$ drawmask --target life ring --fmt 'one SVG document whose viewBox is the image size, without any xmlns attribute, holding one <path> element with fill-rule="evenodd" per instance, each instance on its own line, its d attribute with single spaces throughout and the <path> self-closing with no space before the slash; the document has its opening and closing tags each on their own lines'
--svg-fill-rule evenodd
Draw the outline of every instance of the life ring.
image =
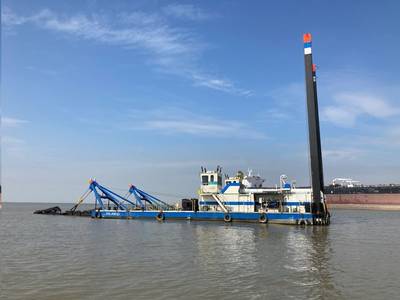
<svg viewBox="0 0 400 300">
<path fill-rule="evenodd" d="M 156 216 L 156 220 L 158 221 L 162 221 L 165 220 L 165 214 L 164 216 L 163 212 L 159 212 Z"/>
<path fill-rule="evenodd" d="M 261 213 L 259 216 L 259 220 L 258 218 L 259 223 L 263 223 L 264 224 L 268 223 L 268 218 L 266 214 L 265 213 Z"/>
<path fill-rule="evenodd" d="M 224 221 L 227 222 L 231 222 L 232 220 L 232 218 L 230 214 L 225 214 L 224 217 Z"/>
</svg>

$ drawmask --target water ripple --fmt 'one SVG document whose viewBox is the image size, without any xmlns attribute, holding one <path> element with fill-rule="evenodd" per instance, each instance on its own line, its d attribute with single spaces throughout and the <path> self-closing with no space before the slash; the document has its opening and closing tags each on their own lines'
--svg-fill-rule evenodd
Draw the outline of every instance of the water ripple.
<svg viewBox="0 0 400 300">
<path fill-rule="evenodd" d="M 209 222 L 163 222 L 128 220 L 97 220 L 82 218 L 31 215 L 36 206 L 32 204 L 6 204 L 0 214 L 1 299 L 204 299 L 343 299 L 352 298 L 359 299 L 396 298 L 400 292 L 398 281 L 400 274 L 400 214 L 392 212 L 346 211 L 335 211 L 332 225 L 328 228 L 298 227 L 271 225 L 224 224 Z"/>
</svg>

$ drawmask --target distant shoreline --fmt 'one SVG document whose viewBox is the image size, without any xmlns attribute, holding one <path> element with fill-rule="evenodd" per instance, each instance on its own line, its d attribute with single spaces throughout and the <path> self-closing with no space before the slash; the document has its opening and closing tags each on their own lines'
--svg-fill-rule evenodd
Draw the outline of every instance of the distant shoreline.
<svg viewBox="0 0 400 300">
<path fill-rule="evenodd" d="M 400 211 L 400 205 L 391 205 L 371 204 L 329 204 L 328 202 L 328 208 L 337 209 L 342 209 L 363 210 L 370 210 L 389 211 Z"/>
</svg>

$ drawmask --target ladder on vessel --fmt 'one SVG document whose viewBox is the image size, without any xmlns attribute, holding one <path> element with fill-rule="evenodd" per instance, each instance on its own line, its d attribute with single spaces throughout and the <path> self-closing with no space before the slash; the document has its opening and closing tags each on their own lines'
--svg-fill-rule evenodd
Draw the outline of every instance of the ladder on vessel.
<svg viewBox="0 0 400 300">
<path fill-rule="evenodd" d="M 216 194 L 212 194 L 212 196 L 214 199 L 225 213 L 228 213 L 229 212 L 225 205 L 222 202 L 218 197 Z"/>
</svg>

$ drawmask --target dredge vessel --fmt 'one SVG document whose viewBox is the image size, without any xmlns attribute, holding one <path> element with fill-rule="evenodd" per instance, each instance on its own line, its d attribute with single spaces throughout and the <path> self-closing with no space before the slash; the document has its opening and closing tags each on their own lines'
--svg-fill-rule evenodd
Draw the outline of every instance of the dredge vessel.
<svg viewBox="0 0 400 300">
<path fill-rule="evenodd" d="M 223 176 L 220 166 L 215 170 L 208 171 L 201 167 L 200 178 L 201 182 L 198 199 L 183 199 L 179 208 L 173 206 L 143 191 L 132 185 L 126 196 L 122 196 L 92 180 L 87 191 L 72 209 L 63 213 L 59 208 L 53 208 L 35 213 L 45 213 L 71 215 L 83 215 L 95 218 L 114 218 L 155 219 L 159 221 L 174 219 L 197 220 L 215 220 L 227 222 L 240 221 L 267 223 L 274 223 L 314 225 L 330 225 L 330 215 L 325 203 L 320 135 L 318 109 L 316 81 L 316 68 L 312 61 L 311 34 L 307 33 L 303 35 L 306 85 L 311 171 L 312 187 L 298 188 L 287 180 L 286 176 L 281 176 L 279 187 L 267 188 L 262 186 L 263 180 L 258 176 L 245 176 L 240 172 L 234 177 Z M 79 206 L 91 192 L 95 197 L 95 205 L 94 209 L 82 212 L 77 210 Z"/>
</svg>

